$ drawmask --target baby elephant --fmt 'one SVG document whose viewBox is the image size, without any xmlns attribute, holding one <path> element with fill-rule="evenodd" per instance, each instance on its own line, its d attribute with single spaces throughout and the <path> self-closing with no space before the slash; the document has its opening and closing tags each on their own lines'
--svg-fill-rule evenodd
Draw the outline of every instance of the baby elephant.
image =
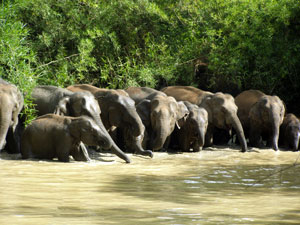
<svg viewBox="0 0 300 225">
<path fill-rule="evenodd" d="M 190 147 L 195 152 L 200 151 L 204 145 L 205 139 L 205 135 L 207 130 L 208 124 L 208 115 L 207 111 L 203 108 L 191 103 L 187 101 L 183 101 L 189 111 L 189 114 L 185 120 L 181 119 L 179 122 L 181 128 L 179 129 L 176 128 L 172 134 L 171 143 L 174 147 L 178 145 L 182 151 L 190 151 Z"/>
<path fill-rule="evenodd" d="M 90 118 L 86 116 L 74 117 L 70 117 L 53 114 L 48 114 L 39 117 L 30 124 L 24 131 L 21 144 L 21 153 L 24 160 L 31 157 L 41 159 L 52 159 L 57 157 L 59 161 L 65 162 L 69 162 L 69 154 L 77 161 L 90 161 L 89 157 L 81 151 L 80 144 L 81 141 L 86 144 L 91 146 L 102 145 L 101 141 L 101 131 L 95 122 Z"/>
<path fill-rule="evenodd" d="M 290 113 L 285 116 L 282 124 L 280 128 L 279 144 L 287 148 L 291 148 L 293 151 L 297 151 L 299 149 L 300 129 L 300 122 L 299 120 L 294 114 Z"/>
</svg>

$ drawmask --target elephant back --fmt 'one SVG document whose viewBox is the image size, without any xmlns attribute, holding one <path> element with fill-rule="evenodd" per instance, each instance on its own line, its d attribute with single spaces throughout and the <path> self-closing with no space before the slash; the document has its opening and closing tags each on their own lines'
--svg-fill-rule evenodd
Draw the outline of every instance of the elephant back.
<svg viewBox="0 0 300 225">
<path fill-rule="evenodd" d="M 196 88 L 192 86 L 169 86 L 162 89 L 160 90 L 169 96 L 175 97 L 174 98 L 178 101 L 188 101 L 191 103 L 195 104 L 200 105 L 203 99 L 208 96 L 213 95 L 213 93 Z"/>
<path fill-rule="evenodd" d="M 162 92 L 154 89 L 153 88 L 145 87 L 130 87 L 124 90 L 128 93 L 128 94 L 130 98 L 132 98 L 135 102 L 137 104 L 142 101 L 142 100 L 147 99 L 151 100 L 158 95 L 162 95 L 166 96 L 165 93 Z"/>
<path fill-rule="evenodd" d="M 238 109 L 238 116 L 242 124 L 244 125 L 247 123 L 249 114 L 251 108 L 261 97 L 265 95 L 264 93 L 258 90 L 248 90 L 241 93 L 235 97 L 235 104 L 237 105 Z"/>
</svg>

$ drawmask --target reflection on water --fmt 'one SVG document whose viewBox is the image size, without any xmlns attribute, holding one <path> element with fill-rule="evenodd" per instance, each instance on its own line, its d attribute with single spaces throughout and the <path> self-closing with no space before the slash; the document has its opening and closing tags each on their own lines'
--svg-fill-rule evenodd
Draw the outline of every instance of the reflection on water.
<svg viewBox="0 0 300 225">
<path fill-rule="evenodd" d="M 298 224 L 300 220 L 300 166 L 289 167 L 296 161 L 299 153 L 291 152 L 275 152 L 271 150 L 258 150 L 254 152 L 241 153 L 232 149 L 211 149 L 196 153 L 173 154 L 161 153 L 156 153 L 153 159 L 131 155 L 133 164 L 126 164 L 114 156 L 107 154 L 101 154 L 99 158 L 89 163 L 79 162 L 64 163 L 49 161 L 20 160 L 18 155 L 12 155 L 0 154 L 0 165 L 1 169 L 0 178 L 1 187 L 0 192 L 0 224 L 142 224 L 293 224 Z"/>
</svg>

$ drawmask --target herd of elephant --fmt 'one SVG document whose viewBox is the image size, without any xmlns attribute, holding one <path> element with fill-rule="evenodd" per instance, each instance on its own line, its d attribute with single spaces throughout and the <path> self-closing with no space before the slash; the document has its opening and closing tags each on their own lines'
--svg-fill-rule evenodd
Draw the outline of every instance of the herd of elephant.
<svg viewBox="0 0 300 225">
<path fill-rule="evenodd" d="M 20 117 L 24 104 L 23 95 L 16 86 L 0 79 L 0 150 L 5 149 L 9 153 L 21 153 L 23 159 L 31 158 L 50 159 L 58 158 L 59 161 L 68 162 L 71 155 L 75 161 L 90 161 L 87 146 L 96 146 L 102 149 L 109 149 L 119 157 L 128 163 L 131 161 L 126 152 L 153 157 L 153 151 L 174 149 L 180 151 L 190 151 L 199 152 L 203 147 L 211 146 L 220 142 L 227 143 L 234 133 L 243 153 L 248 150 L 248 145 L 260 148 L 266 146 L 278 151 L 278 145 L 295 151 L 299 150 L 300 124 L 299 120 L 293 113 L 286 114 L 286 108 L 284 103 L 279 97 L 267 95 L 257 90 L 244 91 L 234 98 L 232 95 L 220 92 L 214 93 L 206 91 L 190 86 L 169 86 L 159 90 L 146 87 L 130 87 L 126 89 L 105 89 L 86 84 L 73 85 L 66 88 L 62 88 L 54 86 L 38 86 L 33 89 L 31 95 L 38 117 L 25 127 Z"/>
</svg>

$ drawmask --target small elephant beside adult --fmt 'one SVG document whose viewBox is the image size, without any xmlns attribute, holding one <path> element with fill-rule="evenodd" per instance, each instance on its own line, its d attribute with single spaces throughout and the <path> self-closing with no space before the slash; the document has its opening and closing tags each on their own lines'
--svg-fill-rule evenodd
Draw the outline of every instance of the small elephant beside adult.
<svg viewBox="0 0 300 225">
<path fill-rule="evenodd" d="M 112 151 L 114 153 L 128 163 L 130 162 L 129 157 L 122 151 L 117 146 L 105 128 L 102 121 L 100 117 L 101 111 L 97 101 L 93 95 L 89 92 L 83 91 L 75 93 L 66 89 L 58 87 L 52 86 L 37 86 L 32 92 L 33 103 L 36 104 L 36 108 L 39 116 L 50 113 L 54 113 L 59 115 L 70 116 L 76 117 L 84 115 L 89 117 L 93 119 L 99 127 L 101 131 L 101 135 L 99 135 L 99 139 L 98 143 L 102 147 L 108 149 L 110 148 Z M 82 143 L 81 146 L 87 155 L 87 151 Z"/>
<path fill-rule="evenodd" d="M 174 130 L 175 126 L 180 126 L 178 122 L 182 119 L 186 119 L 189 113 L 188 109 L 183 102 L 178 102 L 172 97 L 167 96 L 163 93 L 154 89 L 145 87 L 130 87 L 125 90 L 131 98 L 135 100 L 137 104 L 136 107 L 139 114 L 146 128 L 146 133 L 147 135 L 144 140 L 143 145 L 146 146 L 155 151 L 163 148 L 167 148 L 170 140 L 170 136 Z"/>
<path fill-rule="evenodd" d="M 213 131 L 215 127 L 220 129 L 229 130 L 233 127 L 236 132 L 243 152 L 247 151 L 247 144 L 244 133 L 242 125 L 237 115 L 238 108 L 234 101 L 234 98 L 229 94 L 225 94 L 220 92 L 214 93 L 209 92 L 201 90 L 197 88 L 190 86 L 169 86 L 162 89 L 161 91 L 170 96 L 172 96 L 178 101 L 188 101 L 199 106 L 204 108 L 208 114 L 208 126 L 205 138 L 205 146 L 211 146 L 213 143 Z"/>
<path fill-rule="evenodd" d="M 6 139 L 9 135 L 13 141 L 9 144 L 8 142 L 9 148 L 7 148 L 8 153 L 20 153 L 20 132 L 18 132 L 17 127 L 19 124 L 19 119 L 18 117 L 23 107 L 24 103 L 23 95 L 18 88 L 14 85 L 0 78 L 0 151 L 5 147 L 6 143 Z"/>
<path fill-rule="evenodd" d="M 22 136 L 21 149 L 22 158 L 25 159 L 31 158 L 48 159 L 58 158 L 59 161 L 65 162 L 69 162 L 70 158 L 68 157 L 71 155 L 75 161 L 89 161 L 89 157 L 85 151 L 84 152 L 80 146 L 81 142 L 91 146 L 100 144 L 103 135 L 102 131 L 96 122 L 89 117 L 85 116 L 76 117 L 62 116 L 54 114 L 47 114 L 37 118 L 29 125 L 25 129 Z"/>
<path fill-rule="evenodd" d="M 115 90 L 111 89 L 98 88 L 94 86 L 86 84 L 78 84 L 67 87 L 67 89 L 73 92 L 84 91 L 88 91 L 92 93 L 98 101 L 99 105 L 102 110 L 101 118 L 105 127 L 112 135 L 117 140 L 115 132 L 120 133 L 124 136 L 128 137 L 128 135 L 131 137 L 132 141 L 131 143 L 126 145 L 126 147 L 131 149 L 135 153 L 148 156 L 153 157 L 152 151 L 143 149 L 140 144 L 140 140 L 143 139 L 144 133 L 145 128 L 136 110 L 135 103 L 128 95 L 124 90 L 119 89 Z"/>
<path fill-rule="evenodd" d="M 266 95 L 262 92 L 258 90 L 248 90 L 241 93 L 235 97 L 235 101 L 238 108 L 238 115 L 244 128 L 246 134 L 249 138 L 249 142 L 251 146 L 258 147 L 264 147 L 263 140 L 267 140 L 267 146 L 271 146 L 274 150 L 278 150 L 278 142 L 280 129 L 280 125 L 282 124 L 285 113 L 285 106 L 282 100 L 277 96 Z"/>
<path fill-rule="evenodd" d="M 177 146 L 183 151 L 190 151 L 191 148 L 195 152 L 200 151 L 204 145 L 205 141 L 205 136 L 208 124 L 208 115 L 207 111 L 203 108 L 191 103 L 187 101 L 183 101 L 189 111 L 189 114 L 185 121 L 180 121 L 180 129 L 176 128 L 172 134 L 171 139 L 172 148 Z"/>
<path fill-rule="evenodd" d="M 289 149 L 292 149 L 293 151 L 297 151 L 299 150 L 300 132 L 300 121 L 294 114 L 290 113 L 289 113 L 284 117 L 283 122 L 280 127 L 279 144 L 279 146 Z"/>
</svg>

